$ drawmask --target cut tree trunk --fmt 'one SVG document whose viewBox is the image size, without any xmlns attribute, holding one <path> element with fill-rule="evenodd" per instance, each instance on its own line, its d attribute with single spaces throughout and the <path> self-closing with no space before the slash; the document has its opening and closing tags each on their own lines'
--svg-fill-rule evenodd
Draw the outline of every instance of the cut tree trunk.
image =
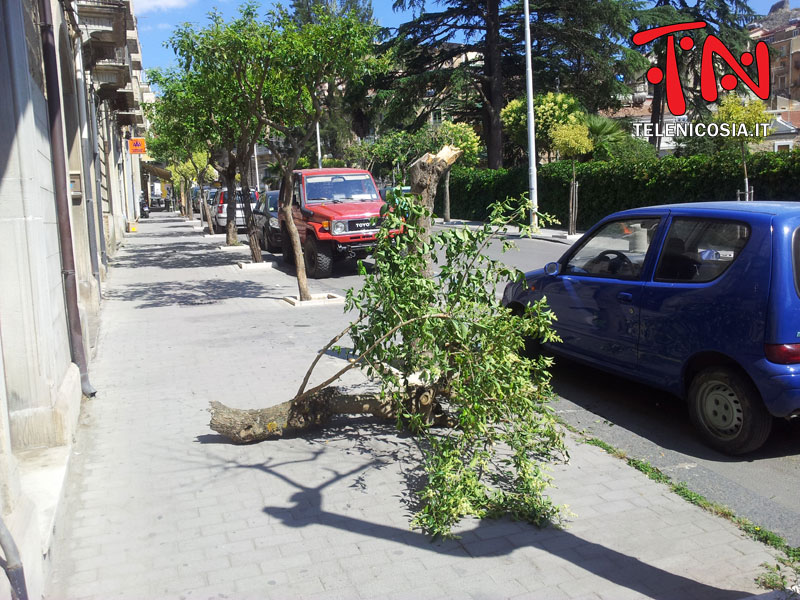
<svg viewBox="0 0 800 600">
<path fill-rule="evenodd" d="M 391 399 L 383 398 L 378 393 L 352 393 L 336 387 L 327 387 L 298 402 L 293 399 L 274 406 L 262 409 L 237 409 L 228 407 L 219 402 L 211 402 L 209 410 L 211 417 L 210 428 L 239 445 L 289 436 L 327 424 L 334 415 L 369 415 L 385 419 L 397 419 L 397 413 Z M 443 410 L 434 389 L 421 386 L 413 386 L 408 389 L 405 409 L 410 413 L 422 415 L 423 423 L 436 426 L 452 426 L 452 420 Z"/>
<path fill-rule="evenodd" d="M 459 148 L 446 145 L 436 155 L 427 153 L 412 163 L 409 167 L 408 171 L 411 181 L 411 193 L 420 196 L 425 207 L 432 212 L 438 183 L 442 175 L 446 173 L 462 153 Z M 432 225 L 430 217 L 425 217 L 420 223 L 422 230 L 421 243 L 429 243 L 431 226 Z M 425 276 L 432 277 L 431 261 L 429 256 Z"/>
</svg>

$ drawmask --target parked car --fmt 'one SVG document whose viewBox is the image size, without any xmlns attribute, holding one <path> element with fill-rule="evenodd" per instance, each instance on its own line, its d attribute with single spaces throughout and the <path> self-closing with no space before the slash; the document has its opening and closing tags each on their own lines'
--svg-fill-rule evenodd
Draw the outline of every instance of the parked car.
<svg viewBox="0 0 800 600">
<path fill-rule="evenodd" d="M 259 200 L 254 210 L 254 218 L 260 244 L 262 248 L 273 253 L 281 252 L 281 234 L 278 215 L 279 191 L 268 191 L 260 195 Z"/>
<path fill-rule="evenodd" d="M 384 203 L 369 171 L 357 169 L 324 168 L 294 171 L 292 182 L 292 215 L 300 237 L 307 272 L 310 277 L 321 278 L 330 276 L 335 260 L 350 257 L 364 257 L 372 250 L 380 224 L 380 211 Z M 279 211 L 279 219 L 284 260 L 291 263 L 294 258 L 283 215 Z"/>
<path fill-rule="evenodd" d="M 215 202 L 212 219 L 216 233 L 222 233 L 226 230 L 227 224 L 227 212 L 228 190 L 223 188 L 218 191 Z M 246 227 L 246 224 L 241 189 L 236 189 L 236 206 L 235 221 L 237 229 Z M 258 197 L 256 190 L 250 190 L 250 201 L 251 209 L 255 208 Z"/>
<path fill-rule="evenodd" d="M 792 418 L 800 414 L 800 204 L 793 202 L 712 202 L 640 208 L 616 213 L 600 221 L 569 249 L 560 260 L 525 275 L 525 282 L 507 285 L 502 304 L 518 312 L 532 301 L 545 297 L 557 320 L 553 325 L 562 341 L 543 344 L 551 352 L 663 389 L 687 400 L 691 419 L 708 445 L 730 454 L 742 454 L 757 449 L 767 440 L 775 417 Z"/>
</svg>

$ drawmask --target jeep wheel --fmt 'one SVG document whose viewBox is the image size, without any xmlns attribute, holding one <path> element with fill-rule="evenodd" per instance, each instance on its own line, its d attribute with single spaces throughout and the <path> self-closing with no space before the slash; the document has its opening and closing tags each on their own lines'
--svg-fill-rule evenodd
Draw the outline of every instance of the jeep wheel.
<svg viewBox="0 0 800 600">
<path fill-rule="evenodd" d="M 704 370 L 695 376 L 691 384 L 688 396 L 690 416 L 693 423 L 708 444 L 726 454 L 738 455 L 753 451 L 760 447 L 767 439 L 771 430 L 773 419 L 766 409 L 758 391 L 748 379 L 733 369 L 724 367 L 716 367 Z"/>
<path fill-rule="evenodd" d="M 282 229 L 282 260 L 287 264 L 294 264 L 294 254 L 291 242 L 288 231 L 286 229 Z"/>
<path fill-rule="evenodd" d="M 304 250 L 304 256 L 307 275 L 310 277 L 319 279 L 328 277 L 332 274 L 333 260 L 332 249 L 330 243 L 320 243 L 313 237 L 308 236 Z"/>
</svg>

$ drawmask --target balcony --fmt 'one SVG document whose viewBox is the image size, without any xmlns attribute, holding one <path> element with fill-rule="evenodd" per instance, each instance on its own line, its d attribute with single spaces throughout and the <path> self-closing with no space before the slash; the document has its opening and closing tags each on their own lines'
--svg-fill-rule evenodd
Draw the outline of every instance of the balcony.
<svg viewBox="0 0 800 600">
<path fill-rule="evenodd" d="M 130 55 L 131 66 L 132 70 L 141 71 L 143 67 L 142 62 L 141 54 L 135 53 Z"/>
<path fill-rule="evenodd" d="M 118 125 L 140 125 L 144 123 L 143 115 L 141 110 L 134 110 L 132 111 L 118 111 L 116 114 Z"/>
<path fill-rule="evenodd" d="M 127 53 L 127 48 L 120 48 L 108 45 L 93 44 L 89 56 L 90 64 L 86 66 L 91 69 L 93 80 L 102 88 L 113 90 L 126 86 L 131 81 L 130 59 Z"/>
<path fill-rule="evenodd" d="M 120 0 L 77 0 L 78 14 L 82 28 L 86 34 L 83 42 L 91 42 L 96 41 L 109 43 L 122 47 L 126 42 L 125 30 L 126 18 L 126 4 Z"/>
<path fill-rule="evenodd" d="M 126 32 L 128 51 L 131 55 L 138 53 L 140 53 L 140 45 L 137 30 L 131 30 L 129 28 Z"/>
</svg>

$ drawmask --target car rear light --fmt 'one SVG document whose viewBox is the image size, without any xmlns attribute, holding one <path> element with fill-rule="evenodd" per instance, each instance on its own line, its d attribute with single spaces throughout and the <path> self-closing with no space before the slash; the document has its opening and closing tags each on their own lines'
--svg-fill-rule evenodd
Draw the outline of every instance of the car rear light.
<svg viewBox="0 0 800 600">
<path fill-rule="evenodd" d="M 800 363 L 800 344 L 765 344 L 765 357 L 771 362 L 778 364 L 795 364 Z"/>
<path fill-rule="evenodd" d="M 224 203 L 220 202 L 218 205 L 218 214 L 224 214 L 224 210 L 225 206 Z"/>
</svg>

